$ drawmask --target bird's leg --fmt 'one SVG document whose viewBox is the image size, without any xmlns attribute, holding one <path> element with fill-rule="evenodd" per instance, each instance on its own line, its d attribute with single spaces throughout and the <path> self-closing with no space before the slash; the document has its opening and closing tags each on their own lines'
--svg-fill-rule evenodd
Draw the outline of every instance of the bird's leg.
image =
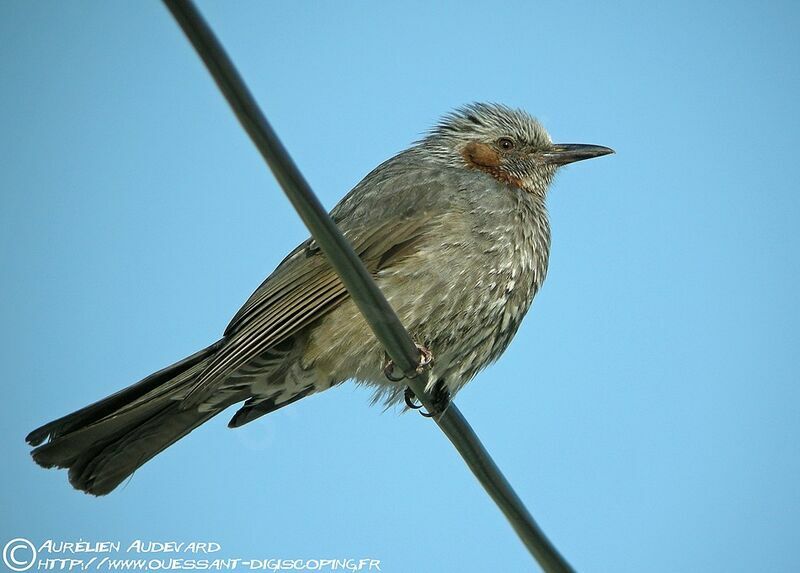
<svg viewBox="0 0 800 573">
<path fill-rule="evenodd" d="M 419 344 L 415 344 L 420 353 L 420 359 L 415 371 L 417 375 L 425 371 L 433 362 L 433 356 L 430 350 Z M 394 382 L 398 382 L 406 378 L 406 374 L 401 372 L 399 376 L 394 373 L 395 366 L 393 360 L 387 357 L 383 370 L 384 375 L 390 380 Z"/>
</svg>

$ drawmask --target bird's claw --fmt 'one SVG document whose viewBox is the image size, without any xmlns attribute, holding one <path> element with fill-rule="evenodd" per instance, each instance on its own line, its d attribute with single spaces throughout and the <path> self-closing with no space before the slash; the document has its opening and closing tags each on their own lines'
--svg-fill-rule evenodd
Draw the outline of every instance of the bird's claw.
<svg viewBox="0 0 800 573">
<path fill-rule="evenodd" d="M 404 394 L 404 399 L 406 406 L 410 409 L 419 410 L 424 406 L 420 403 L 415 402 L 416 396 L 413 391 L 410 387 L 406 387 Z"/>
<path fill-rule="evenodd" d="M 449 392 L 441 379 L 434 385 L 431 397 L 431 407 L 428 412 L 420 412 L 420 414 L 426 417 L 434 417 L 442 414 L 449 404 Z M 415 344 L 420 353 L 420 358 L 413 377 L 421 374 L 433 364 L 433 353 L 425 347 L 419 344 Z M 391 382 L 398 382 L 408 377 L 405 373 L 395 374 L 395 366 L 393 361 L 388 356 L 383 370 L 384 374 Z M 416 397 L 413 391 L 410 387 L 406 387 L 404 394 L 404 400 L 407 407 L 414 410 L 422 410 L 423 404 L 417 402 Z"/>
<path fill-rule="evenodd" d="M 419 362 L 415 370 L 415 376 L 421 374 L 433 363 L 433 353 L 425 347 L 419 344 L 415 344 L 420 353 L 420 357 Z M 406 374 L 401 372 L 399 376 L 394 373 L 395 366 L 393 360 L 388 357 L 383 369 L 383 373 L 390 381 L 397 382 L 407 378 Z"/>
<path fill-rule="evenodd" d="M 443 413 L 449 405 L 450 401 L 450 396 L 449 391 L 443 381 L 439 380 L 434 386 L 431 397 L 431 408 L 426 412 L 424 411 L 420 412 L 421 415 L 428 418 L 435 417 Z M 410 409 L 419 410 L 423 407 L 423 404 L 417 403 L 415 394 L 411 388 L 407 387 L 404 393 L 404 399 L 406 404 Z"/>
</svg>

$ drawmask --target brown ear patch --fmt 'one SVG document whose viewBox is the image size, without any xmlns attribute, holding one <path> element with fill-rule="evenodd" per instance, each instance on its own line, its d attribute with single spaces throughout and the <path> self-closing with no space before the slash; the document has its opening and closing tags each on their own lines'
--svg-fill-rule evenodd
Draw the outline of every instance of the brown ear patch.
<svg viewBox="0 0 800 573">
<path fill-rule="evenodd" d="M 488 145 L 477 142 L 471 142 L 465 146 L 463 153 L 465 160 L 474 167 L 485 170 L 492 169 L 497 169 L 500 165 L 500 158 L 499 153 Z"/>
<path fill-rule="evenodd" d="M 516 187 L 523 188 L 523 182 L 518 178 L 511 175 L 501 167 L 501 161 L 500 154 L 493 148 L 487 144 L 476 142 L 471 142 L 464 147 L 463 156 L 468 166 L 483 171 L 487 173 L 499 181 Z"/>
</svg>

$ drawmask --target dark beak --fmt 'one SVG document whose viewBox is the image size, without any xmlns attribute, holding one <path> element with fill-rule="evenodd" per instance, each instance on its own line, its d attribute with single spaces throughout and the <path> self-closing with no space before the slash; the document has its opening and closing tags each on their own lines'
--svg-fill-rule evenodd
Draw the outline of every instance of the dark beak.
<svg viewBox="0 0 800 573">
<path fill-rule="evenodd" d="M 560 166 L 575 162 L 615 153 L 612 149 L 602 146 L 586 144 L 553 144 L 550 149 L 541 153 L 546 163 L 554 165 Z"/>
</svg>

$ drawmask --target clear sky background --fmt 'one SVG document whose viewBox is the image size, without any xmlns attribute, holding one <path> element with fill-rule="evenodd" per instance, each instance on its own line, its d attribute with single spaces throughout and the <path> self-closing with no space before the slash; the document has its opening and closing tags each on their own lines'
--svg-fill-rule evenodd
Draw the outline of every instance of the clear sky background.
<svg viewBox="0 0 800 573">
<path fill-rule="evenodd" d="M 325 206 L 332 207 L 368 170 L 416 140 L 445 111 L 471 101 L 496 101 L 530 110 L 558 141 L 608 144 L 618 154 L 568 167 L 559 175 L 549 200 L 554 242 L 548 279 L 509 351 L 462 392 L 456 401 L 545 531 L 580 572 L 800 571 L 800 393 L 798 329 L 800 23 L 798 3 L 417 2 L 393 8 L 381 3 L 200 2 L 201 8 Z M 157 2 L 14 2 L 0 1 L 0 139 L 3 414 L 0 418 L 0 544 L 9 539 L 216 541 L 226 557 L 377 558 L 384 572 L 521 571 L 534 568 L 526 551 L 442 434 L 426 419 L 368 408 L 369 392 L 348 385 L 301 402 L 236 431 L 226 430 L 227 412 L 153 460 L 110 497 L 93 498 L 71 490 L 64 472 L 42 470 L 31 463 L 23 438 L 30 429 L 119 389 L 215 340 L 246 297 L 307 233 L 168 12 Z"/>
</svg>

